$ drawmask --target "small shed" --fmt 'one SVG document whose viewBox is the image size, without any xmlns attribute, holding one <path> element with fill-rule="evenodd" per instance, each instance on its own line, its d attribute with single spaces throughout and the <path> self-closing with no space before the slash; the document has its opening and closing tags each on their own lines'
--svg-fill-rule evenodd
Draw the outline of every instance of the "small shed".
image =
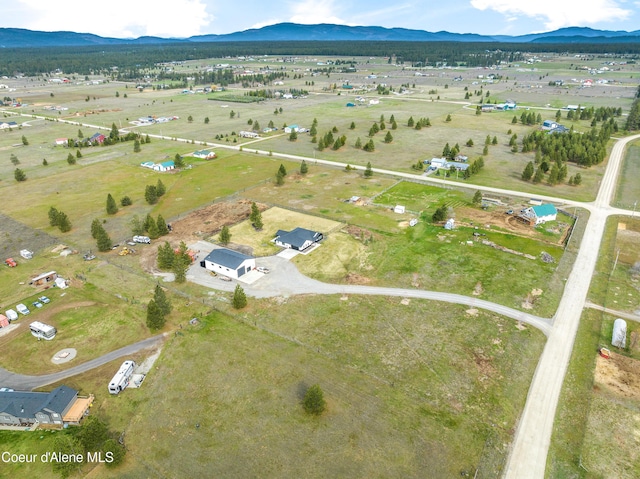
<svg viewBox="0 0 640 479">
<path fill-rule="evenodd" d="M 451 218 L 445 223 L 444 228 L 447 230 L 453 230 L 455 225 L 454 219 L 452 218 Z"/>
<path fill-rule="evenodd" d="M 405 212 L 405 206 L 403 205 L 396 205 L 393 210 L 394 212 L 395 213 L 400 214 L 404 214 Z"/>
<path fill-rule="evenodd" d="M 627 325 L 625 319 L 617 318 L 614 322 L 613 328 L 612 339 L 612 345 L 619 348 L 623 349 L 626 345 L 626 341 Z"/>
</svg>

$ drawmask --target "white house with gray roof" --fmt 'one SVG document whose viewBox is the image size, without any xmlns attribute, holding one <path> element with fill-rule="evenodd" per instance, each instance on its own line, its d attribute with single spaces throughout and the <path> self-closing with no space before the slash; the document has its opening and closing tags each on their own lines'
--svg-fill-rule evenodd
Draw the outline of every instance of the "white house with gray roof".
<svg viewBox="0 0 640 479">
<path fill-rule="evenodd" d="M 302 251 L 316 243 L 320 242 L 323 238 L 323 234 L 319 232 L 314 231 L 299 227 L 298 227 L 291 231 L 278 230 L 275 237 L 275 244 L 282 247 Z"/>
<path fill-rule="evenodd" d="M 207 255 L 205 259 L 200 264 L 206 269 L 222 275 L 237 279 L 255 268 L 256 266 L 254 257 L 235 251 L 225 248 L 216 248 Z"/>
</svg>

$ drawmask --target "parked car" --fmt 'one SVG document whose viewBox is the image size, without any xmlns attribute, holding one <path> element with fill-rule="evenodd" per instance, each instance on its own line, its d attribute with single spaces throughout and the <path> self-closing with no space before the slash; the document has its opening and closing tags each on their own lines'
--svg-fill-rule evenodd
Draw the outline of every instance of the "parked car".
<svg viewBox="0 0 640 479">
<path fill-rule="evenodd" d="M 18 314 L 15 310 L 11 309 L 9 309 L 5 311 L 5 315 L 9 320 L 10 321 L 14 321 L 18 319 Z"/>
<path fill-rule="evenodd" d="M 42 303 L 38 301 L 34 301 L 32 304 L 35 308 L 39 308 L 38 309 L 43 307 L 43 304 Z"/>
<path fill-rule="evenodd" d="M 28 308 L 23 304 L 21 303 L 16 306 L 16 310 L 20 313 L 24 315 L 28 315 L 30 312 Z"/>
<path fill-rule="evenodd" d="M 229 282 L 233 280 L 231 278 L 227 276 L 220 275 L 218 276 L 221 280 Z"/>
<path fill-rule="evenodd" d="M 270 273 L 270 270 L 268 268 L 260 266 L 259 266 L 255 268 L 257 269 L 256 270 L 261 273 L 266 274 Z"/>
<path fill-rule="evenodd" d="M 47 304 L 51 301 L 47 296 L 42 296 L 37 299 L 42 303 Z"/>
<path fill-rule="evenodd" d="M 514 211 L 511 209 L 510 209 L 506 211 L 506 214 L 511 215 L 513 215 Z"/>
</svg>

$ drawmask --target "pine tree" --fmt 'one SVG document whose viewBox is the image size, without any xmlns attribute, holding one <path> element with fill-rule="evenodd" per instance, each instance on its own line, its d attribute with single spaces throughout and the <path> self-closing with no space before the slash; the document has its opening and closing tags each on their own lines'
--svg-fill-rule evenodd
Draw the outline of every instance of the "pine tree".
<svg viewBox="0 0 640 479">
<path fill-rule="evenodd" d="M 574 185 L 580 185 L 582 181 L 582 178 L 580 173 L 577 173 L 574 177 Z"/>
<path fill-rule="evenodd" d="M 150 214 L 147 214 L 143 223 L 143 228 L 144 232 L 148 232 L 152 225 L 152 224 L 156 222 L 153 219 Z"/>
<path fill-rule="evenodd" d="M 371 162 L 368 162 L 366 166 L 366 168 L 364 172 L 364 177 L 366 178 L 370 178 L 373 176 L 373 172 Z"/>
<path fill-rule="evenodd" d="M 284 183 L 284 175 L 280 172 L 282 171 L 278 171 L 276 174 L 276 186 L 282 186 Z"/>
<path fill-rule="evenodd" d="M 184 167 L 184 160 L 180 154 L 178 153 L 177 152 L 174 158 L 174 165 L 176 168 L 180 168 Z"/>
<path fill-rule="evenodd" d="M 156 284 L 154 292 L 154 297 L 153 299 L 157 306 L 160 310 L 163 316 L 168 315 L 172 311 L 172 307 L 171 303 L 167 297 L 165 292 L 163 288 L 158 284 Z"/>
<path fill-rule="evenodd" d="M 278 170 L 278 172 L 282 174 L 283 177 L 287 175 L 287 173 L 286 169 L 283 164 L 280 164 L 280 166 Z"/>
<path fill-rule="evenodd" d="M 93 239 L 97 239 L 99 234 L 99 230 L 103 228 L 100 222 L 100 220 L 96 219 L 94 219 L 91 224 L 91 234 Z"/>
<path fill-rule="evenodd" d="M 360 137 L 358 137 L 356 141 L 354 146 L 355 148 L 360 149 L 362 148 L 362 143 Z"/>
<path fill-rule="evenodd" d="M 158 179 L 156 187 L 156 194 L 158 198 L 162 197 L 166 192 L 166 188 L 162 181 L 159 179 Z"/>
<path fill-rule="evenodd" d="M 49 222 L 50 226 L 58 226 L 59 222 L 59 211 L 54 207 L 50 207 L 48 214 Z"/>
<path fill-rule="evenodd" d="M 152 220 L 149 224 L 149 227 L 147 231 L 148 235 L 150 239 L 156 239 L 160 237 L 160 233 L 156 222 Z"/>
<path fill-rule="evenodd" d="M 21 182 L 26 181 L 27 177 L 23 170 L 19 168 L 16 168 L 14 172 L 14 177 L 16 181 Z"/>
<path fill-rule="evenodd" d="M 350 129 L 353 130 L 357 127 L 356 126 L 355 122 L 352 121 L 350 125 Z"/>
<path fill-rule="evenodd" d="M 307 164 L 305 160 L 302 160 L 300 168 L 300 172 L 302 175 L 306 175 L 308 172 L 308 168 Z"/>
<path fill-rule="evenodd" d="M 157 203 L 158 199 L 157 191 L 156 186 L 152 185 L 147 185 L 145 189 L 145 199 L 147 203 L 152 205 Z"/>
<path fill-rule="evenodd" d="M 407 126 L 410 127 L 414 127 L 415 122 L 414 121 L 413 117 L 411 116 L 408 121 Z"/>
<path fill-rule="evenodd" d="M 478 189 L 475 193 L 472 201 L 474 205 L 478 205 L 482 203 L 482 192 L 479 190 Z"/>
<path fill-rule="evenodd" d="M 132 203 L 132 201 L 129 196 L 125 196 L 121 198 L 120 203 L 122 207 L 130 206 Z"/>
<path fill-rule="evenodd" d="M 153 299 L 149 301 L 147 308 L 147 316 L 146 323 L 148 328 L 152 330 L 158 330 L 162 328 L 165 323 L 165 319 L 163 315 L 161 310 Z"/>
<path fill-rule="evenodd" d="M 109 251 L 112 247 L 112 242 L 109 236 L 102 226 L 101 224 L 99 230 L 98 230 L 96 238 L 98 250 L 102 252 Z"/>
<path fill-rule="evenodd" d="M 117 213 L 118 212 L 118 208 L 114 199 L 112 195 L 109 193 L 107 198 L 106 205 L 106 210 L 107 214 L 112 215 Z"/>
<path fill-rule="evenodd" d="M 522 173 L 521 177 L 523 181 L 528 181 L 533 177 L 534 173 L 534 166 L 533 162 L 530 161 L 526 166 Z"/>
<path fill-rule="evenodd" d="M 445 220 L 447 215 L 448 209 L 446 205 L 442 205 L 433 213 L 432 218 L 433 223 L 444 221 Z"/>
<path fill-rule="evenodd" d="M 164 220 L 163 216 L 159 214 L 156 221 L 156 225 L 159 236 L 163 236 L 169 233 L 169 232 L 166 221 Z"/>
<path fill-rule="evenodd" d="M 393 140 L 393 136 L 392 136 L 390 131 L 387 131 L 386 136 L 385 134 L 384 142 L 387 143 L 387 144 L 392 142 Z"/>
<path fill-rule="evenodd" d="M 544 172 L 542 168 L 543 167 L 538 167 L 533 178 L 533 183 L 540 183 L 544 178 Z"/>
<path fill-rule="evenodd" d="M 78 159 L 82 158 L 83 155 L 82 154 L 80 150 L 78 148 L 76 151 L 76 159 Z"/>
<path fill-rule="evenodd" d="M 319 385 L 315 384 L 310 387 L 305 394 L 303 402 L 303 407 L 306 412 L 310 414 L 318 416 L 322 414 L 326 408 L 326 402 L 324 399 L 323 392 Z"/>
<path fill-rule="evenodd" d="M 251 208 L 250 221 L 256 230 L 261 230 L 263 227 L 263 223 L 261 213 L 256 203 L 252 202 Z"/>
<path fill-rule="evenodd" d="M 58 227 L 60 231 L 64 233 L 69 231 L 73 228 L 72 227 L 71 223 L 67 215 L 63 212 L 59 212 L 58 217 Z"/>
<path fill-rule="evenodd" d="M 235 288 L 233 297 L 232 304 L 235 309 L 241 309 L 247 306 L 247 298 L 245 293 L 242 287 L 238 283 Z"/>
<path fill-rule="evenodd" d="M 172 268 L 174 260 L 176 255 L 173 249 L 169 243 L 165 241 L 166 242 L 158 247 L 158 252 L 157 259 L 158 267 L 163 270 L 168 270 Z"/>
<path fill-rule="evenodd" d="M 230 242 L 231 238 L 231 234 L 229 229 L 228 226 L 224 225 L 221 230 L 219 236 L 219 242 L 224 245 L 226 245 Z"/>
</svg>

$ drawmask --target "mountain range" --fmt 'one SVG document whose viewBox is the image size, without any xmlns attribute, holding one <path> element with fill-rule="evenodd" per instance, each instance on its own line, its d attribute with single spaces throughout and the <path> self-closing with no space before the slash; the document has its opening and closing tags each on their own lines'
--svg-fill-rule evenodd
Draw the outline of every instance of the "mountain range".
<svg viewBox="0 0 640 479">
<path fill-rule="evenodd" d="M 312 25 L 289 23 L 280 23 L 259 28 L 219 35 L 211 34 L 194 36 L 187 38 L 166 38 L 146 36 L 126 39 L 103 37 L 94 34 L 63 31 L 53 32 L 36 31 L 14 28 L 0 28 L 0 47 L 5 48 L 58 46 L 71 46 L 178 43 L 191 42 L 251 42 L 274 41 L 400 41 L 431 42 L 435 41 L 470 42 L 550 43 L 640 43 L 640 30 L 630 32 L 620 31 L 597 30 L 586 27 L 570 27 L 548 32 L 516 36 L 498 35 L 491 36 L 468 33 L 463 34 L 444 31 L 432 32 L 400 28 L 387 28 L 376 26 L 349 26 L 333 24 L 320 24 Z"/>
</svg>

